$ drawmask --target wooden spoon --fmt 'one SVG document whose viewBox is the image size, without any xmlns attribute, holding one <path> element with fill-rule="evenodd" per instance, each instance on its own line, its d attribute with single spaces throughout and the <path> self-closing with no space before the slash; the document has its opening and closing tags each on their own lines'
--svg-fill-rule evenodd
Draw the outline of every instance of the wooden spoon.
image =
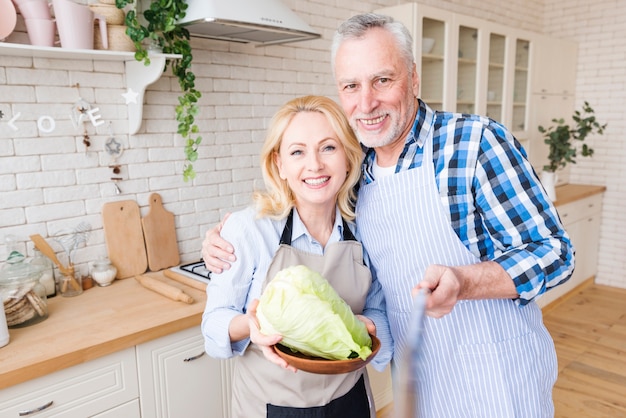
<svg viewBox="0 0 626 418">
<path fill-rule="evenodd" d="M 30 238 L 33 242 L 38 250 L 52 261 L 66 277 L 68 277 L 72 286 L 75 290 L 79 290 L 81 286 L 74 277 L 74 270 L 73 266 L 66 267 L 60 262 L 51 246 L 45 240 L 42 236 L 38 234 L 30 235 Z"/>
</svg>

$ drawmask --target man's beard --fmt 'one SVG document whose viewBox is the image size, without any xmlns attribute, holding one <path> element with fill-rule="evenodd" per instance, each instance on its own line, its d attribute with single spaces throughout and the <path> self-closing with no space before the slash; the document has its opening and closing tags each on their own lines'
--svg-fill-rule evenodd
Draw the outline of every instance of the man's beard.
<svg viewBox="0 0 626 418">
<path fill-rule="evenodd" d="M 389 130 L 382 133 L 368 132 L 359 130 L 359 122 L 355 120 L 351 124 L 352 127 L 360 143 L 366 147 L 371 148 L 377 148 L 386 146 L 398 140 L 404 140 L 404 138 L 399 138 L 402 134 L 406 127 L 406 125 L 411 122 L 407 120 L 401 121 L 399 112 L 388 112 L 387 115 L 391 122 Z M 415 108 L 414 101 L 411 101 L 407 109 L 406 115 L 409 119 L 414 114 Z"/>
</svg>

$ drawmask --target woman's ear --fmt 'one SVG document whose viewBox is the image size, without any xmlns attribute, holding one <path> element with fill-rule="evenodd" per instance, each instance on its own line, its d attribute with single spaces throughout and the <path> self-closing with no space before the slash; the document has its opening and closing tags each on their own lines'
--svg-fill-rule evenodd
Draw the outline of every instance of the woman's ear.
<svg viewBox="0 0 626 418">
<path fill-rule="evenodd" d="M 278 170 L 280 178 L 283 180 L 286 180 L 286 176 L 283 174 L 282 167 L 282 160 L 279 153 L 278 152 L 274 152 L 273 155 L 274 162 Z"/>
</svg>

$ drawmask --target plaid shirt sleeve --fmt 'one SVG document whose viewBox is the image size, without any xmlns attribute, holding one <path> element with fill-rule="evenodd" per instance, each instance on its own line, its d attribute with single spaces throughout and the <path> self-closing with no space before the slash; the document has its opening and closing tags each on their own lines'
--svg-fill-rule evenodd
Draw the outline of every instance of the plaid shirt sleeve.
<svg viewBox="0 0 626 418">
<path fill-rule="evenodd" d="M 551 288 L 568 280 L 574 270 L 574 249 L 555 208 L 546 194 L 521 145 L 504 126 L 490 119 L 474 115 L 435 112 L 420 100 L 420 106 L 413 130 L 407 139 L 405 148 L 398 162 L 396 172 L 422 165 L 422 145 L 429 131 L 433 132 L 433 160 L 440 196 L 453 228 L 465 246 L 481 260 L 497 262 L 511 275 L 520 296 L 516 302 L 524 305 Z M 370 167 L 373 162 L 373 150 L 366 150 L 364 181 L 372 181 Z"/>
<path fill-rule="evenodd" d="M 445 114 L 435 120 L 435 149 L 440 150 L 434 154 L 440 194 L 449 210 L 452 226 L 466 246 L 483 261 L 490 260 L 497 262 L 511 275 L 520 296 L 518 303 L 524 305 L 548 289 L 565 281 L 570 277 L 574 267 L 574 249 L 555 208 L 547 196 L 526 156 L 524 149 L 506 128 L 493 120 L 474 116 Z"/>
</svg>

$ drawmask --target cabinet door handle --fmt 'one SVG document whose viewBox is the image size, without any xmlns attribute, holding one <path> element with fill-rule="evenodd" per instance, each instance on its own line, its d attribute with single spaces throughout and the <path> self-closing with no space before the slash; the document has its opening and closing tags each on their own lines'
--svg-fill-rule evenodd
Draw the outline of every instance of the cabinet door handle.
<svg viewBox="0 0 626 418">
<path fill-rule="evenodd" d="M 23 410 L 18 412 L 19 416 L 25 416 L 33 414 L 37 412 L 39 412 L 46 409 L 51 406 L 52 406 L 53 402 L 54 401 L 51 401 L 41 406 L 28 410 Z"/>
<path fill-rule="evenodd" d="M 205 354 L 205 352 L 201 352 L 200 354 L 190 357 L 186 358 L 182 361 L 187 362 L 193 361 L 201 357 Z"/>
</svg>

